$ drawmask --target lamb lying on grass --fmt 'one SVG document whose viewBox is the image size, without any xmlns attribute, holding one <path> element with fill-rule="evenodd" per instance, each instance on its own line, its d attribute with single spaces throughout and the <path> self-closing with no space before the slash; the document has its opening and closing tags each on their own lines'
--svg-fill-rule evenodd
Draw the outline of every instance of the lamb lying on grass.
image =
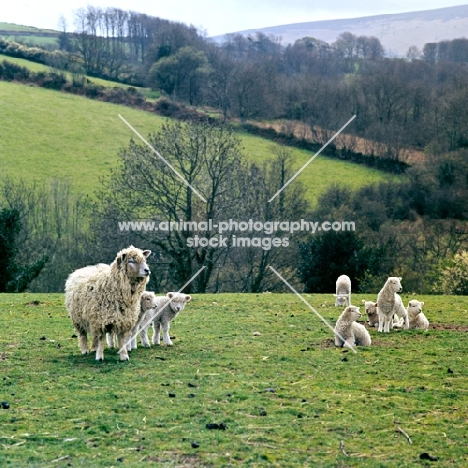
<svg viewBox="0 0 468 468">
<path fill-rule="evenodd" d="M 379 317 L 377 311 L 377 303 L 373 301 L 362 300 L 363 305 L 364 303 L 366 313 L 368 318 L 368 323 L 370 327 L 378 327 L 379 323 Z M 404 321 L 404 317 L 399 317 L 395 314 L 393 317 L 392 327 L 399 328 L 403 326 Z"/>
<path fill-rule="evenodd" d="M 362 316 L 357 306 L 348 306 L 339 317 L 334 329 L 335 333 L 335 345 L 338 347 L 371 346 L 371 338 L 368 332 L 364 326 L 355 321 Z"/>
<path fill-rule="evenodd" d="M 390 326 L 393 326 L 393 318 L 395 314 L 402 317 L 405 324 L 404 328 L 408 329 L 409 325 L 408 314 L 404 306 L 400 297 L 397 293 L 402 290 L 401 281 L 402 277 L 389 277 L 378 295 L 377 302 L 377 310 L 379 318 L 379 324 L 378 331 L 388 333 L 390 330 Z"/>
<path fill-rule="evenodd" d="M 350 278 L 346 275 L 342 275 L 337 278 L 336 284 L 336 294 L 334 294 L 335 298 L 335 306 L 342 306 L 346 304 L 346 306 L 351 305 L 351 282 Z"/>
<path fill-rule="evenodd" d="M 75 328 L 79 335 L 79 344 L 82 354 L 88 354 L 87 333 L 93 335 L 93 348 L 96 348 L 96 360 L 102 361 L 104 357 L 104 336 L 108 333 L 116 333 L 120 352 L 120 360 L 125 361 L 129 359 L 125 344 L 130 332 L 137 322 L 139 316 L 141 296 L 149 280 L 150 270 L 145 261 L 152 251 L 143 251 L 132 246 L 120 251 L 111 265 L 100 264 L 79 269 L 68 276 L 65 287 L 65 301 L 68 312 Z"/>
<path fill-rule="evenodd" d="M 429 328 L 429 322 L 428 320 L 422 311 L 422 307 L 425 303 L 415 300 L 409 301 L 407 310 L 409 318 L 409 329 L 423 329 L 425 330 Z"/>
</svg>

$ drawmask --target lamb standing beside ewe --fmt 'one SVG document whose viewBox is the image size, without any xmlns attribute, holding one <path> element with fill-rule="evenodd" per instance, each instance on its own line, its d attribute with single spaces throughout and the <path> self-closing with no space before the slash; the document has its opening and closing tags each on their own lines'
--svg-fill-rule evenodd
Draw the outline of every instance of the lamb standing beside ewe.
<svg viewBox="0 0 468 468">
<path fill-rule="evenodd" d="M 425 315 L 422 311 L 422 307 L 425 303 L 415 300 L 409 301 L 407 310 L 409 318 L 409 329 L 423 329 L 425 330 L 429 328 L 429 322 Z"/>
<path fill-rule="evenodd" d="M 379 293 L 377 299 L 377 310 L 379 318 L 379 325 L 378 332 L 390 332 L 390 326 L 393 326 L 393 320 L 394 314 L 403 317 L 406 330 L 409 326 L 408 315 L 406 310 L 399 295 L 396 293 L 402 290 L 401 281 L 402 277 L 389 277 L 384 286 Z"/>
<path fill-rule="evenodd" d="M 173 345 L 169 334 L 170 322 L 177 316 L 179 312 L 183 310 L 186 304 L 193 298 L 189 295 L 174 292 L 170 292 L 165 296 L 156 296 L 154 297 L 157 308 L 157 312 L 152 324 L 154 333 L 153 334 L 152 341 L 154 345 L 160 345 L 160 330 L 163 329 L 163 340 L 166 345 L 171 346 Z M 149 346 L 148 331 L 151 322 L 141 329 L 140 334 L 143 346 Z"/>
<path fill-rule="evenodd" d="M 368 323 L 370 327 L 378 327 L 379 323 L 379 317 L 377 311 L 377 303 L 372 301 L 361 300 L 364 305 L 368 319 Z M 401 320 L 396 314 L 393 316 L 393 320 L 392 327 L 400 327 L 404 324 L 404 319 L 402 316 Z"/>
<path fill-rule="evenodd" d="M 111 265 L 100 264 L 79 269 L 68 276 L 65 287 L 65 304 L 74 326 L 79 335 L 78 341 L 82 354 L 88 354 L 87 333 L 93 335 L 93 347 L 96 347 L 96 360 L 102 361 L 104 357 L 104 338 L 107 332 L 117 334 L 121 362 L 129 359 L 125 344 L 130 332 L 137 322 L 140 309 L 140 299 L 149 280 L 150 270 L 145 261 L 152 251 L 144 251 L 131 246 L 120 251 Z"/>
<path fill-rule="evenodd" d="M 339 317 L 334 329 L 335 333 L 335 345 L 339 347 L 349 346 L 347 347 L 360 346 L 371 346 L 371 338 L 368 332 L 364 326 L 355 321 L 362 316 L 357 306 L 348 306 Z"/>
<path fill-rule="evenodd" d="M 337 278 L 336 284 L 336 294 L 334 294 L 335 298 L 336 298 L 335 302 L 335 306 L 342 306 L 346 304 L 346 306 L 351 306 L 351 282 L 350 278 L 346 275 L 342 275 Z"/>
</svg>

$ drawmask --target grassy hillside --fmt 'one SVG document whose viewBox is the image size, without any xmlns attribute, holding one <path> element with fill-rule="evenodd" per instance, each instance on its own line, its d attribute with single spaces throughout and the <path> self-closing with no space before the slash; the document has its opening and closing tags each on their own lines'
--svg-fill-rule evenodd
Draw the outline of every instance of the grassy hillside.
<svg viewBox="0 0 468 468">
<path fill-rule="evenodd" d="M 196 296 L 173 324 L 174 346 L 134 350 L 128 363 L 119 363 L 115 351 L 105 349 L 105 362 L 97 363 L 92 355 L 80 356 L 73 328 L 63 305 L 63 295 L 13 294 L 0 296 L 0 362 L 2 377 L 0 384 L 0 427 L 0 461 L 1 466 L 62 467 L 156 466 L 215 467 L 223 466 L 324 467 L 407 467 L 418 466 L 457 467 L 468 466 L 466 446 L 466 420 L 468 408 L 468 358 L 466 352 L 467 297 L 418 297 L 426 302 L 425 311 L 430 321 L 442 324 L 428 331 L 395 331 L 383 335 L 371 330 L 373 345 L 356 353 L 334 347 L 331 331 L 292 294 L 235 295 L 225 294 Z M 339 313 L 330 294 L 305 297 L 333 325 Z M 439 458 L 437 464 L 419 459 L 423 453 Z M 226 424 L 225 430 L 209 430 L 208 423 Z M 399 428 L 411 437 L 411 445 Z M 364 296 L 354 296 L 357 304 Z"/>
<path fill-rule="evenodd" d="M 0 81 L 0 163 L 3 175 L 30 180 L 71 177 L 77 192 L 90 194 L 95 190 L 101 176 L 108 174 L 109 169 L 118 163 L 118 149 L 127 144 L 134 135 L 117 116 L 120 112 L 141 134 L 146 135 L 160 126 L 164 119 L 150 113 L 45 89 Z M 354 187 L 395 177 L 361 166 L 320 156 L 298 177 L 307 187 L 311 201 L 333 182 L 339 181 Z M 245 154 L 253 160 L 260 161 L 271 155 L 272 142 L 254 136 L 242 135 Z M 296 168 L 301 166 L 313 155 L 306 151 L 292 149 Z"/>
<path fill-rule="evenodd" d="M 0 38 L 17 42 L 25 43 L 31 45 L 46 46 L 53 46 L 58 47 L 58 38 L 59 32 L 54 30 L 44 29 L 10 23 L 0 22 Z"/>
</svg>

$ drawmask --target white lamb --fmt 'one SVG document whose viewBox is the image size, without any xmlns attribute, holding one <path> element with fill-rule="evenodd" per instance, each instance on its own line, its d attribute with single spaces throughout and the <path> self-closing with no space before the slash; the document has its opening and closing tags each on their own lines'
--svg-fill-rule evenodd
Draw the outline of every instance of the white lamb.
<svg viewBox="0 0 468 468">
<path fill-rule="evenodd" d="M 350 278 L 346 275 L 342 275 L 337 278 L 336 284 L 336 294 L 334 294 L 335 298 L 336 298 L 335 302 L 335 306 L 342 306 L 346 304 L 346 306 L 351 306 L 351 282 Z"/>
<path fill-rule="evenodd" d="M 160 345 L 160 332 L 162 327 L 163 335 L 163 341 L 168 346 L 172 346 L 173 344 L 169 335 L 170 323 L 184 308 L 187 303 L 193 298 L 189 295 L 174 292 L 170 292 L 165 296 L 155 296 L 155 303 L 157 307 L 157 311 L 155 317 L 152 321 L 153 331 L 154 331 L 152 341 L 154 345 Z M 143 346 L 149 347 L 148 330 L 151 322 L 141 329 L 140 334 Z"/>
<path fill-rule="evenodd" d="M 364 326 L 355 321 L 362 316 L 357 306 L 348 306 L 339 317 L 334 329 L 335 333 L 335 345 L 339 347 L 370 346 L 371 344 L 371 338 L 368 332 Z"/>
<path fill-rule="evenodd" d="M 378 332 L 390 332 L 390 327 L 393 326 L 395 314 L 402 317 L 405 324 L 404 328 L 408 329 L 409 325 L 407 310 L 404 307 L 400 296 L 396 293 L 402 290 L 401 281 L 402 277 L 389 277 L 384 286 L 379 293 L 377 299 L 377 310 L 379 318 L 379 323 Z"/>
<path fill-rule="evenodd" d="M 415 300 L 409 301 L 407 310 L 409 318 L 409 329 L 420 329 L 427 330 L 429 327 L 429 322 L 425 315 L 422 311 L 422 307 L 425 303 Z"/>
<path fill-rule="evenodd" d="M 364 303 L 366 313 L 368 318 L 368 323 L 370 327 L 378 327 L 379 323 L 379 317 L 377 311 L 377 303 L 373 301 L 362 300 L 363 305 Z M 402 326 L 404 322 L 404 317 L 400 318 L 395 314 L 393 317 L 393 321 L 392 326 L 397 328 Z"/>
<path fill-rule="evenodd" d="M 155 293 L 146 291 L 142 293 L 140 301 L 140 311 L 137 323 L 132 330 L 130 336 L 127 340 L 127 350 L 137 349 L 137 336 L 144 327 L 148 328 L 157 313 L 157 305 Z M 106 337 L 109 348 L 113 349 L 115 345 L 115 340 L 116 336 L 110 333 L 107 333 Z M 144 337 L 140 334 L 142 347 L 150 347 L 149 341 L 142 338 Z"/>
<path fill-rule="evenodd" d="M 87 333 L 93 334 L 93 346 L 96 350 L 96 360 L 102 361 L 104 357 L 104 336 L 108 333 L 115 333 L 118 339 L 120 354 L 120 360 L 125 361 L 129 359 L 125 344 L 131 330 L 137 322 L 140 308 L 140 298 L 149 280 L 150 270 L 145 261 L 152 251 L 143 251 L 131 246 L 120 251 L 111 265 L 102 264 L 86 267 L 75 271 L 68 277 L 65 287 L 65 303 L 74 326 L 79 335 L 79 344 L 82 354 L 88 354 Z"/>
</svg>

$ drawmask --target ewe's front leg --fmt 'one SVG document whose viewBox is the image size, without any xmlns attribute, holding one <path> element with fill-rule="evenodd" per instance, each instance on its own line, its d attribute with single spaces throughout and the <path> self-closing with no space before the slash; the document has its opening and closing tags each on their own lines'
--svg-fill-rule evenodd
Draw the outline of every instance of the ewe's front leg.
<svg viewBox="0 0 468 468">
<path fill-rule="evenodd" d="M 129 357 L 127 349 L 127 342 L 130 337 L 128 333 L 120 333 L 118 334 L 117 335 L 118 345 L 119 351 L 120 361 L 128 361 Z"/>
<path fill-rule="evenodd" d="M 164 342 L 167 346 L 171 346 L 173 345 L 173 341 L 172 343 L 169 333 L 170 327 L 170 322 L 163 322 L 162 324 L 163 334 L 163 338 Z"/>
<path fill-rule="evenodd" d="M 96 345 L 96 355 L 95 359 L 98 361 L 103 361 L 104 359 L 104 337 L 101 335 L 96 335 L 94 336 L 93 337 L 93 341 Z"/>
<path fill-rule="evenodd" d="M 79 335 L 78 341 L 79 343 L 79 347 L 81 351 L 82 355 L 88 354 L 88 348 L 87 337 L 87 333 L 85 332 L 80 332 Z"/>
<path fill-rule="evenodd" d="M 385 316 L 384 331 L 385 333 L 389 333 L 390 331 L 390 326 L 392 322 L 393 318 L 393 316 L 387 317 L 389 316 Z"/>
<path fill-rule="evenodd" d="M 383 332 L 384 318 L 383 314 L 379 313 L 378 316 L 379 321 L 378 324 L 378 332 Z"/>
</svg>

